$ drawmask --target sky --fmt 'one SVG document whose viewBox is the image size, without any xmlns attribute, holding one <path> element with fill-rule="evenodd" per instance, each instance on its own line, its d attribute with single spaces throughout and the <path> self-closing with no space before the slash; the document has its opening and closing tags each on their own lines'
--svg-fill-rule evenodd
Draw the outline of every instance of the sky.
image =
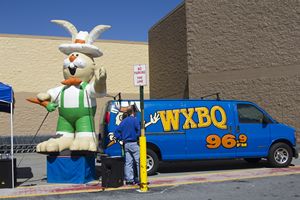
<svg viewBox="0 0 300 200">
<path fill-rule="evenodd" d="M 69 33 L 61 27 L 49 21 L 55 19 L 67 20 L 72 23 L 76 27 L 78 31 L 86 31 L 90 32 L 97 24 L 110 25 L 113 27 L 106 31 L 101 35 L 100 39 L 111 40 L 122 40 L 148 42 L 148 30 L 155 24 L 180 4 L 184 0 L 0 0 L 0 34 L 21 34 L 28 35 L 57 36 L 70 37 Z"/>
</svg>

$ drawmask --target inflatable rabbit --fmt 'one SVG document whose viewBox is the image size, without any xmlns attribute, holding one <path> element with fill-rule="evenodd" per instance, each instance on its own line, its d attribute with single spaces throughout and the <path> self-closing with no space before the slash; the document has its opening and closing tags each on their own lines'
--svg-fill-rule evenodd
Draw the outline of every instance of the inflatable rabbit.
<svg viewBox="0 0 300 200">
<path fill-rule="evenodd" d="M 59 46 L 59 50 L 68 56 L 64 61 L 63 68 L 63 73 L 65 80 L 61 82 L 64 85 L 49 90 L 45 93 L 38 93 L 37 98 L 27 99 L 30 101 L 42 105 L 50 112 L 58 108 L 59 114 L 56 132 L 56 137 L 43 142 L 37 145 L 37 152 L 60 152 L 67 149 L 74 151 L 97 151 L 97 138 L 95 134 L 94 117 L 96 110 L 96 98 L 106 96 L 106 73 L 104 67 L 97 68 L 93 58 L 102 56 L 101 50 L 92 44 L 100 35 L 104 31 L 110 28 L 110 26 L 102 25 L 96 26 L 90 33 L 82 31 L 78 32 L 74 25 L 67 21 L 61 20 L 51 20 L 56 24 L 60 25 L 70 32 L 72 36 L 72 43 L 68 44 L 63 44 Z"/>
</svg>

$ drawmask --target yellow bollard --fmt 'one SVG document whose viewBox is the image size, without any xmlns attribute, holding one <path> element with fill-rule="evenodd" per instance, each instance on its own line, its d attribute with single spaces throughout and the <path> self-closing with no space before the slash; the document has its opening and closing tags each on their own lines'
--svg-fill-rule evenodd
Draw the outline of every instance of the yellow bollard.
<svg viewBox="0 0 300 200">
<path fill-rule="evenodd" d="M 141 132 L 141 137 L 139 138 L 140 150 L 140 191 L 143 192 L 147 192 L 148 190 L 147 172 L 147 166 L 146 145 L 146 138 L 144 133 L 144 129 L 142 129 Z"/>
<path fill-rule="evenodd" d="M 147 171 L 147 163 L 146 142 L 145 131 L 144 112 L 144 90 L 143 86 L 140 86 L 140 96 L 141 120 L 141 135 L 139 139 L 140 145 L 140 191 L 143 192 L 147 192 L 148 190 Z"/>
</svg>

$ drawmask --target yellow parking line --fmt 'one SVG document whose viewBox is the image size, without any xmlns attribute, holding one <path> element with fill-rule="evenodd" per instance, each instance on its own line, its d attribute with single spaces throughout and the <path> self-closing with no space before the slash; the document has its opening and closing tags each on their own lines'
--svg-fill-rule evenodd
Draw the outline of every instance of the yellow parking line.
<svg viewBox="0 0 300 200">
<path fill-rule="evenodd" d="M 73 191 L 59 192 L 55 192 L 40 194 L 26 194 L 11 196 L 1 196 L 0 199 L 11 198 L 16 198 L 29 197 L 44 196 L 54 195 L 67 194 L 75 194 L 85 192 L 83 193 L 88 192 L 96 192 L 101 190 L 82 190 L 80 191 Z"/>
<path fill-rule="evenodd" d="M 55 192 L 40 194 L 29 194 L 10 196 L 0 196 L 0 199 L 13 198 L 31 197 L 42 196 L 56 195 L 71 194 L 85 193 L 92 192 L 102 192 L 107 191 L 124 190 L 135 189 L 139 189 L 139 187 L 137 186 L 131 186 L 131 187 L 113 188 L 108 188 L 104 190 L 102 189 L 93 189 L 85 190 L 71 191 L 59 192 Z"/>
<path fill-rule="evenodd" d="M 197 172 L 192 174 L 183 174 L 171 176 L 156 177 L 150 178 L 149 179 L 153 180 L 165 178 L 173 178 L 186 177 L 198 175 L 204 176 L 218 174 L 226 174 L 234 172 L 238 172 L 249 171 L 253 170 L 253 168 L 250 169 L 235 169 L 229 170 L 218 172 L 213 172 L 201 173 Z M 256 170 L 264 170 L 267 168 L 254 168 Z"/>
<path fill-rule="evenodd" d="M 250 179 L 258 178 L 269 177 L 282 176 L 294 174 L 300 174 L 300 172 L 292 172 L 288 173 L 280 174 L 266 175 L 252 176 L 248 176 L 237 178 L 227 178 L 219 180 L 206 180 L 202 181 L 184 182 L 175 183 L 159 184 L 151 185 L 150 188 L 153 187 L 173 186 L 178 185 L 196 184 L 202 183 L 219 182 L 223 182 L 235 180 Z"/>
</svg>

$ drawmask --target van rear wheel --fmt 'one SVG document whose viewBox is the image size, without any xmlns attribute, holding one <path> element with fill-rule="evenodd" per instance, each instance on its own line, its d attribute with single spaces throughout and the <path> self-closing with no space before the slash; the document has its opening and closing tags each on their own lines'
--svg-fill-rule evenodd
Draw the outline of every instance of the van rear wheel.
<svg viewBox="0 0 300 200">
<path fill-rule="evenodd" d="M 157 155 L 153 150 L 149 149 L 147 149 L 147 174 L 150 175 L 154 175 L 156 172 L 158 168 L 159 164 L 158 156 Z"/>
<path fill-rule="evenodd" d="M 273 167 L 287 167 L 291 164 L 293 153 L 292 155 L 292 150 L 290 146 L 284 143 L 276 143 L 272 145 L 269 151 L 268 160 L 269 164 Z"/>
</svg>

